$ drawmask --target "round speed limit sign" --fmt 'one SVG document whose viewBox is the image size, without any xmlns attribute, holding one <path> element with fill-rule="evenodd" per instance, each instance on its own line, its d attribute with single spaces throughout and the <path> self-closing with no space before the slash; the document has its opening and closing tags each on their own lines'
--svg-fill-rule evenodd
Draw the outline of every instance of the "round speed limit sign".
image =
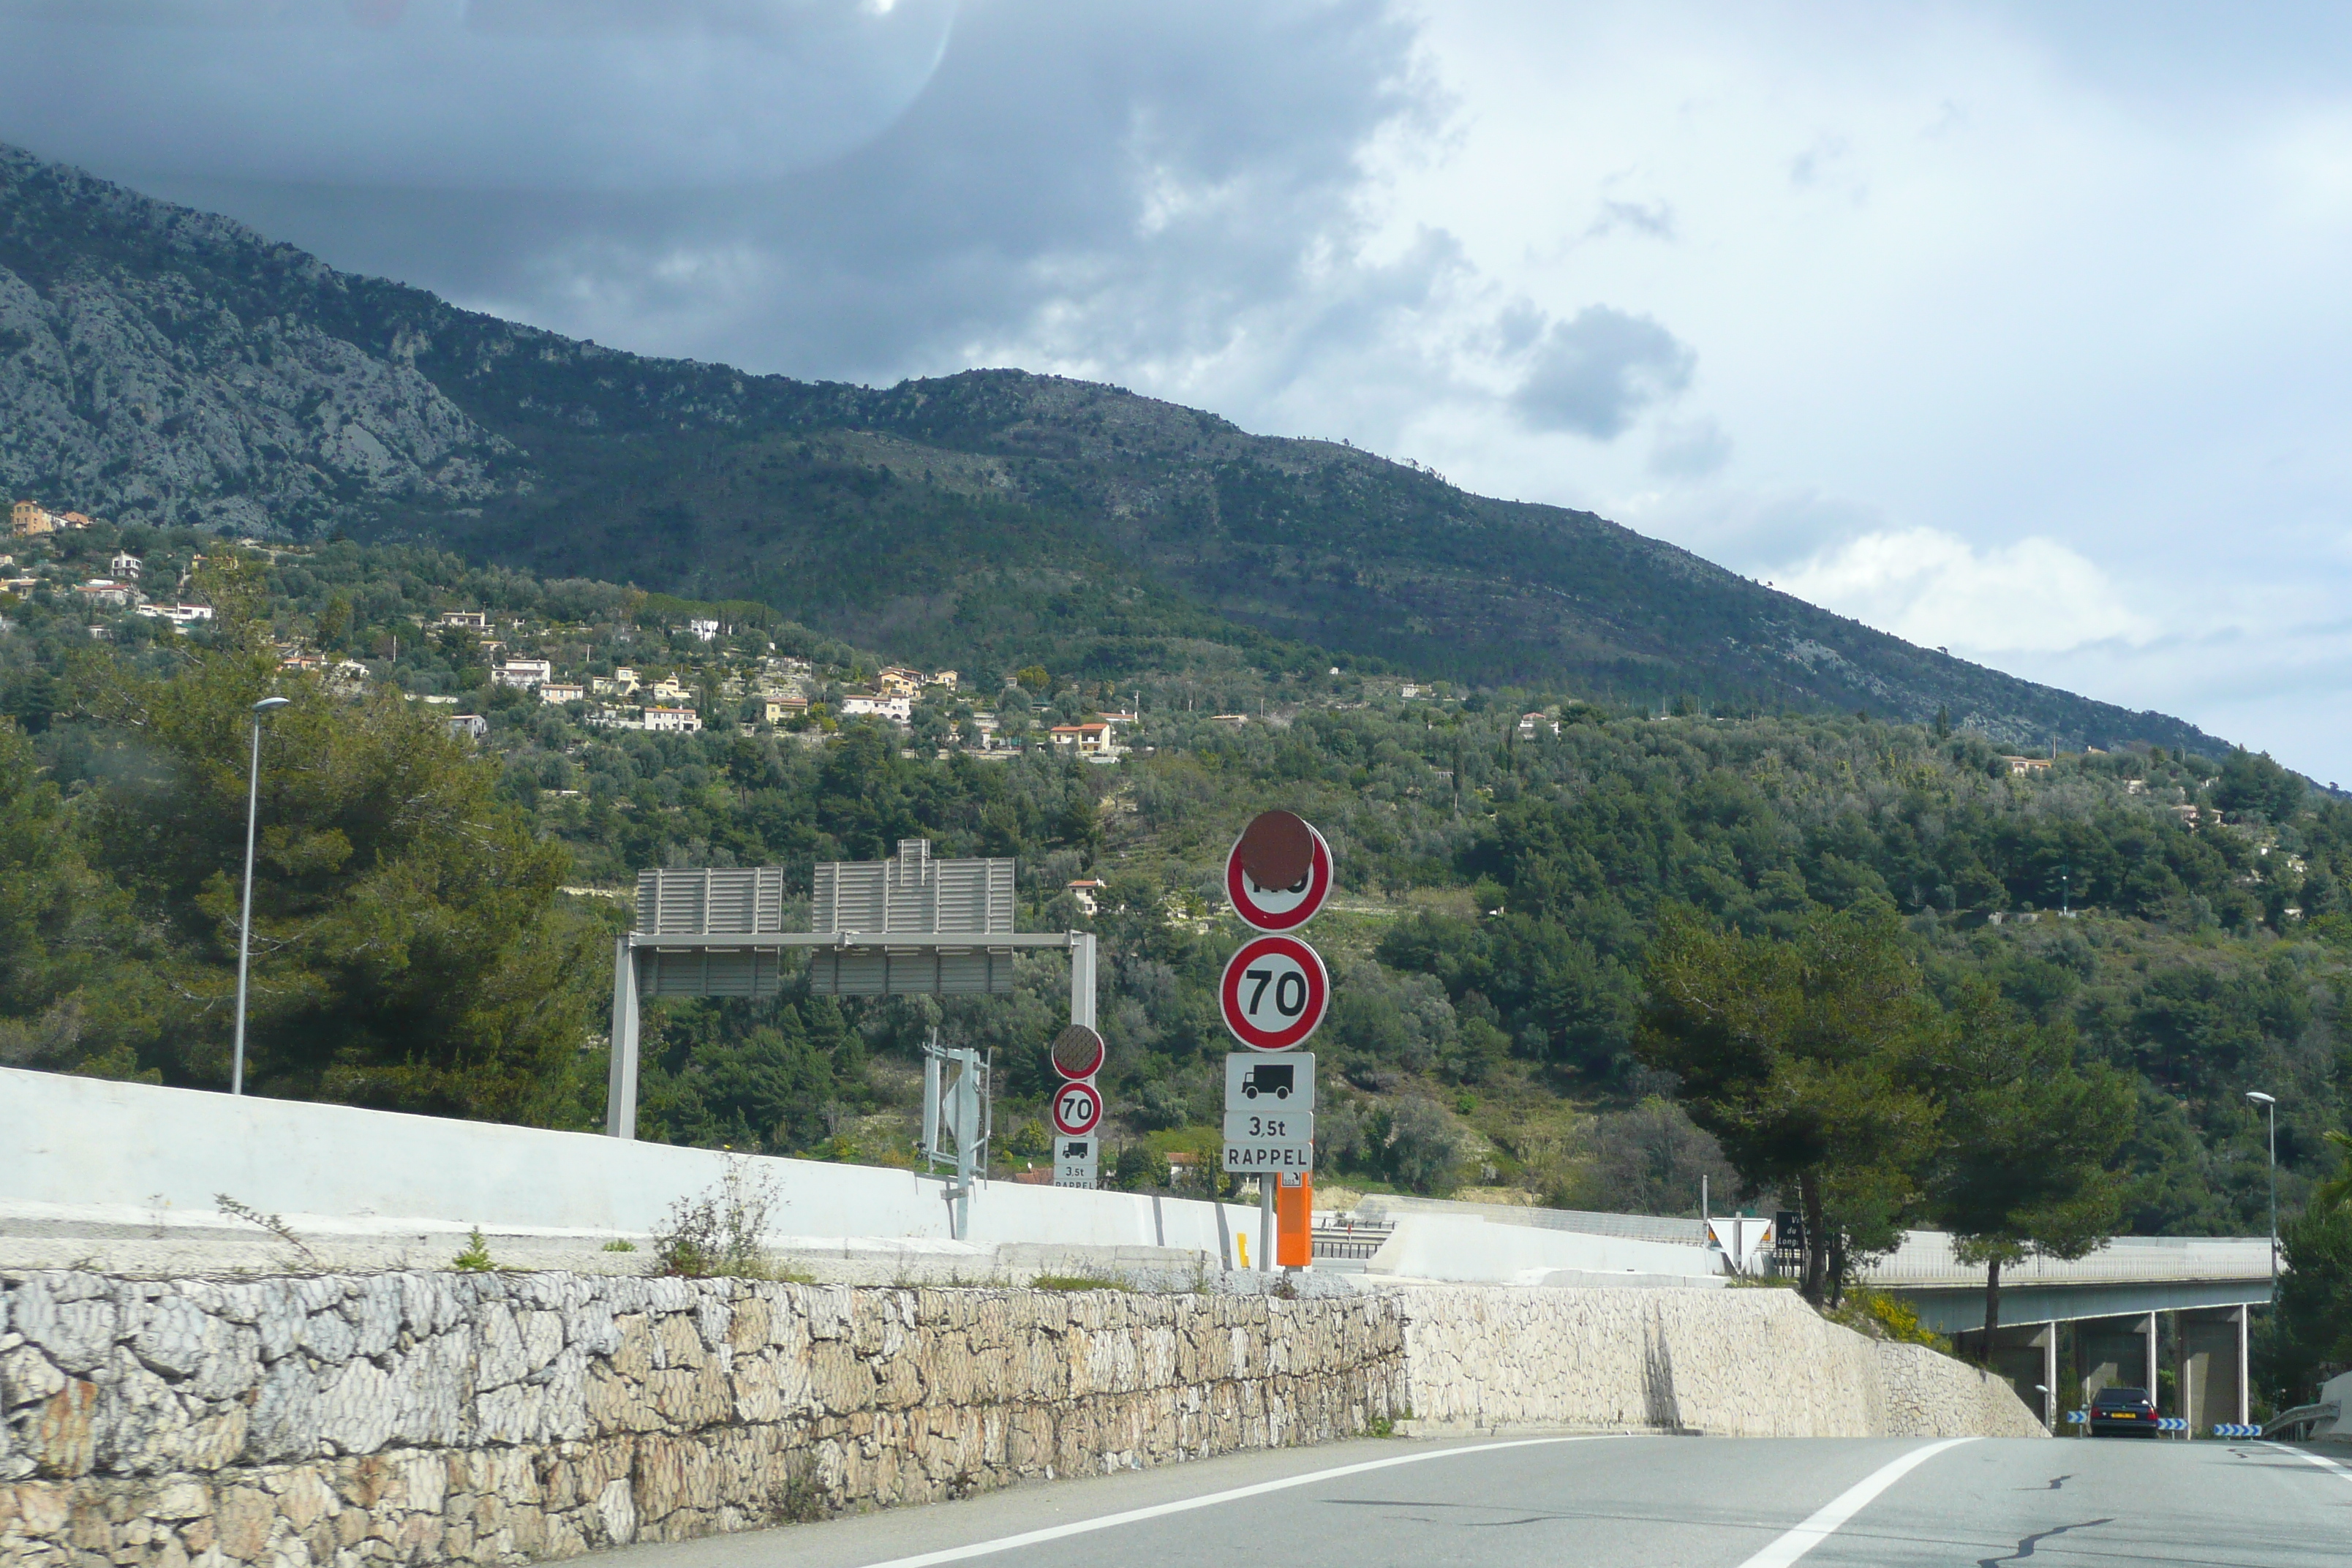
<svg viewBox="0 0 2352 1568">
<path fill-rule="evenodd" d="M 1257 1050 L 1280 1051 L 1296 1048 L 1316 1031 L 1328 1011 L 1330 998 L 1329 976 L 1318 952 L 1304 941 L 1272 933 L 1245 942 L 1228 963 L 1220 986 L 1223 1016 L 1232 1034 L 1244 1045 Z"/>
<path fill-rule="evenodd" d="M 1052 1104 L 1051 1120 L 1057 1134 L 1066 1137 L 1083 1136 L 1093 1131 L 1102 1119 L 1103 1106 L 1101 1095 L 1091 1081 L 1079 1080 L 1063 1083 L 1056 1094 Z"/>
</svg>

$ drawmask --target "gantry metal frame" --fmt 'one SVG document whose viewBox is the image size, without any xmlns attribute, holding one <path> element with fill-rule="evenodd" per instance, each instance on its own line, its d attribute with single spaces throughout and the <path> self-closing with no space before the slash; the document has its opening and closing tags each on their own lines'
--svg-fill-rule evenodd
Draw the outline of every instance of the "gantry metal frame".
<svg viewBox="0 0 2352 1568">
<path fill-rule="evenodd" d="M 755 953 L 790 950 L 834 950 L 844 952 L 1064 949 L 1071 953 L 1070 1022 L 1096 1026 L 1096 937 L 1090 933 L 952 932 L 929 933 L 843 931 L 814 932 L 737 931 L 683 934 L 629 933 L 616 938 L 606 1135 L 624 1140 L 634 1139 L 639 1069 L 640 990 L 639 954 L 656 952 Z"/>
</svg>

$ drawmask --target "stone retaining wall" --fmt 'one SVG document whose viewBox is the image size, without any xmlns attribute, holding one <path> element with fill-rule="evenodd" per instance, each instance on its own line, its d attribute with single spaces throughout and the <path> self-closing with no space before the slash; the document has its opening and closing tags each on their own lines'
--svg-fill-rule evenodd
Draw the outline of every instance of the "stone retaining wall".
<svg viewBox="0 0 2352 1568">
<path fill-rule="evenodd" d="M 1542 1426 L 1601 1430 L 1664 1430 L 1745 1436 L 2044 1436 L 2046 1432 L 2004 1381 L 1921 1346 L 1877 1342 L 1824 1321 L 1790 1290 L 1514 1289 L 1465 1287 L 1402 1293 L 1414 1432 L 1438 1434 Z"/>
<path fill-rule="evenodd" d="M 1402 1327 L 1379 1298 L 1289 1301 L 1230 1296 L 828 1288 L 728 1281 L 428 1273 L 163 1283 L 51 1272 L 9 1287 L 0 1347 L 0 1563 L 158 1568 L 518 1563 L 635 1541 L 677 1540 L 845 1508 L 934 1500 L 1027 1480 L 1353 1435 L 1403 1406 Z"/>
<path fill-rule="evenodd" d="M 872 1289 L 579 1276 L 421 1273 L 158 1282 L 55 1271 L 0 1281 L 0 1563 L 61 1568 L 362 1568 L 362 1564 L 516 1563 L 638 1541 L 674 1541 L 846 1509 L 940 1500 L 1029 1480 L 1353 1436 L 1393 1418 L 1430 1433 L 1536 1426 L 1764 1435 L 2041 1435 L 2006 1384 L 1916 1347 L 1878 1345 L 1822 1321 L 1787 1292 L 1445 1289 L 1297 1300 L 1211 1294 Z"/>
</svg>

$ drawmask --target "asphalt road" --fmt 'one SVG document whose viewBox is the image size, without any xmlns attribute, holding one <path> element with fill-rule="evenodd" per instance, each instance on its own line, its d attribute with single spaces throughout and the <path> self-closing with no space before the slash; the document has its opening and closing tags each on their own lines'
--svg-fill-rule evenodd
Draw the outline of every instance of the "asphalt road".
<svg viewBox="0 0 2352 1568">
<path fill-rule="evenodd" d="M 1363 1442 L 1213 1460 L 1120 1476 L 1064 1481 L 959 1502 L 609 1554 L 617 1568 L 925 1568 L 950 1563 L 1024 1567 L 1386 1568 L 1870 1568 L 2032 1563 L 2035 1568 L 2116 1568 L 2126 1564 L 2342 1568 L 2352 1553 L 2352 1463 L 2260 1442 L 1782 1440 L 1602 1437 L 1464 1443 Z"/>
</svg>

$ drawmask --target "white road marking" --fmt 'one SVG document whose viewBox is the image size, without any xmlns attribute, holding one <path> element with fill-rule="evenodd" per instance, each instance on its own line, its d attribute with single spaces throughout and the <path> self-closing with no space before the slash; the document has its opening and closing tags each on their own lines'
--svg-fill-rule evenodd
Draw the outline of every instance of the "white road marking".
<svg viewBox="0 0 2352 1568">
<path fill-rule="evenodd" d="M 2352 1482 L 2352 1469 L 2336 1460 L 2282 1443 L 2273 1443 L 2270 1445 L 2330 1471 L 2348 1482 Z"/>
<path fill-rule="evenodd" d="M 1316 1471 L 1200 1496 L 872 1564 L 867 1568 L 920 1568 L 1029 1546 L 1076 1535 L 1380 1469 L 1469 1454 L 1482 1454 L 1517 1447 L 1599 1440 L 1600 1435 L 1532 1438 L 1411 1453 Z"/>
<path fill-rule="evenodd" d="M 1885 1465 L 1828 1502 L 1808 1519 L 1741 1563 L 1739 1568 L 1787 1568 L 1817 1546 L 1905 1474 L 1939 1453 L 1978 1438 L 1961 1437 L 1936 1442 L 1910 1451 Z"/>
</svg>

